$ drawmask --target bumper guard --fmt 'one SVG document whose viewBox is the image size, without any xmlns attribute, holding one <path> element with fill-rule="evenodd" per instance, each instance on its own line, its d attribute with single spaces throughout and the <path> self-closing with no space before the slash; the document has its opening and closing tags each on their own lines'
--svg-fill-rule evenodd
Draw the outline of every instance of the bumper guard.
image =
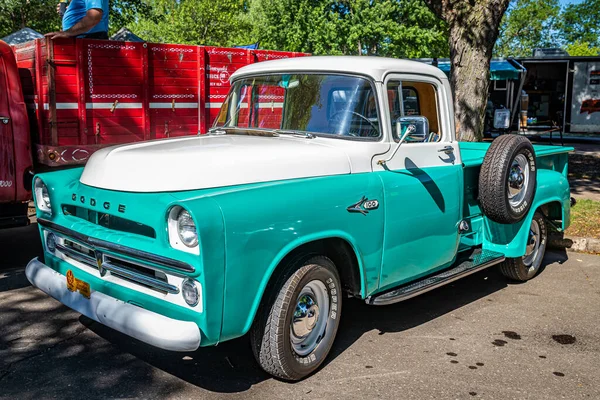
<svg viewBox="0 0 600 400">
<path fill-rule="evenodd" d="M 200 346 L 200 330 L 195 323 L 188 321 L 176 320 L 124 302 L 94 290 L 88 300 L 79 293 L 67 290 L 66 277 L 34 258 L 28 264 L 25 271 L 27 278 L 33 285 L 63 304 L 100 323 L 127 335 L 149 344 L 166 350 L 177 351 L 194 351 Z"/>
</svg>

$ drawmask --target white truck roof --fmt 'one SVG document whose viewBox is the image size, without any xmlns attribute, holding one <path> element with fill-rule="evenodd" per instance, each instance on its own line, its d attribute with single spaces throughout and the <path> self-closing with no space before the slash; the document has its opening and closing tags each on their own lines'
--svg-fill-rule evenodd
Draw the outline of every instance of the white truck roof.
<svg viewBox="0 0 600 400">
<path fill-rule="evenodd" d="M 377 81 L 382 81 L 387 73 L 414 73 L 420 75 L 428 75 L 443 80 L 448 79 L 444 72 L 438 68 L 420 62 L 400 59 L 366 56 L 309 56 L 305 57 L 291 58 L 260 62 L 242 67 L 233 74 L 230 79 L 234 80 L 244 76 L 269 73 L 288 72 L 333 72 L 366 75 Z"/>
</svg>

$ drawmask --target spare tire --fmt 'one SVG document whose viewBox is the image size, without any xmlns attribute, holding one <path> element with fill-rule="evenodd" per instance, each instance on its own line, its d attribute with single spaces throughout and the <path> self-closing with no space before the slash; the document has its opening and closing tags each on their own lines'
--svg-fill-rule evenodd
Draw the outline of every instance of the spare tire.
<svg viewBox="0 0 600 400">
<path fill-rule="evenodd" d="M 515 135 L 501 135 L 492 142 L 484 158 L 479 177 L 479 198 L 481 207 L 484 214 L 493 221 L 503 224 L 513 224 L 523 219 L 530 209 L 535 194 L 537 183 L 537 173 L 535 154 L 532 144 L 526 137 Z"/>
</svg>

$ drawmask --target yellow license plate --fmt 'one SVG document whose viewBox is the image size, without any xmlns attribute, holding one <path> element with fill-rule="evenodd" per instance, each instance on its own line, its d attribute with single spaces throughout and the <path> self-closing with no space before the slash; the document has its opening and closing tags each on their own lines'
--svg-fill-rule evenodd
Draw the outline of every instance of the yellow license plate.
<svg viewBox="0 0 600 400">
<path fill-rule="evenodd" d="M 91 294 L 90 284 L 82 280 L 76 278 L 71 270 L 68 270 L 66 275 L 67 285 L 68 290 L 73 292 L 77 291 L 83 296 L 89 299 Z"/>
</svg>

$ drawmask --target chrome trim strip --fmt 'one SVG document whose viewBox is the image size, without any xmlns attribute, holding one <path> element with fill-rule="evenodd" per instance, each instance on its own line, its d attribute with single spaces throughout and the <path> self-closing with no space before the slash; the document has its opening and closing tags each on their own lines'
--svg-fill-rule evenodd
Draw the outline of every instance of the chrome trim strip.
<svg viewBox="0 0 600 400">
<path fill-rule="evenodd" d="M 136 283 L 140 283 L 158 290 L 172 294 L 179 294 L 179 288 L 175 286 L 130 270 L 118 266 L 105 261 L 102 265 L 104 269 L 111 272 L 111 274 L 115 274 L 132 280 L 136 282 Z"/>
<path fill-rule="evenodd" d="M 93 267 L 97 267 L 96 260 L 90 256 L 80 253 L 75 250 L 62 245 L 57 243 L 55 248 L 62 253 L 75 260 L 81 262 L 85 264 Z"/>
<path fill-rule="evenodd" d="M 109 262 L 109 263 L 113 260 L 119 262 L 130 263 L 149 270 L 160 272 L 164 274 L 165 273 L 164 269 L 158 268 L 151 265 L 145 264 L 135 260 L 117 256 L 111 253 L 101 253 L 101 263 Z M 179 274 L 173 274 L 179 276 Z"/>
<path fill-rule="evenodd" d="M 42 226 L 91 245 L 96 249 L 112 251 L 118 252 L 128 256 L 159 265 L 163 267 L 169 268 L 183 272 L 190 273 L 195 273 L 195 268 L 191 265 L 181 261 L 161 256 L 113 243 L 87 236 L 67 228 L 61 226 L 51 221 L 42 218 L 38 218 L 37 222 Z"/>
<path fill-rule="evenodd" d="M 366 303 L 370 305 L 387 305 L 396 303 L 410 299 L 419 295 L 435 289 L 482 270 L 502 262 L 506 259 L 502 256 L 491 260 L 475 267 L 470 269 L 467 269 L 457 274 L 430 285 L 424 286 L 417 290 L 395 296 L 383 297 L 384 295 L 394 291 L 394 290 L 367 298 Z"/>
</svg>

